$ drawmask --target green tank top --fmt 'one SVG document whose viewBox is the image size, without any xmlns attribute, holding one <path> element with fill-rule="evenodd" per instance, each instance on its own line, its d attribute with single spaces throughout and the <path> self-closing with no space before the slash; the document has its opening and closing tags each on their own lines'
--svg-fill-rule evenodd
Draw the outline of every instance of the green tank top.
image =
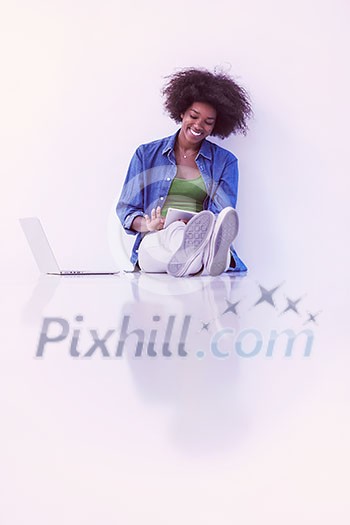
<svg viewBox="0 0 350 525">
<path fill-rule="evenodd" d="M 161 212 L 162 216 L 165 216 L 169 207 L 181 209 L 194 212 L 199 212 L 203 210 L 203 203 L 207 195 L 204 180 L 200 174 L 196 179 L 188 179 L 174 178 L 170 187 L 170 189 L 164 205 Z"/>
</svg>

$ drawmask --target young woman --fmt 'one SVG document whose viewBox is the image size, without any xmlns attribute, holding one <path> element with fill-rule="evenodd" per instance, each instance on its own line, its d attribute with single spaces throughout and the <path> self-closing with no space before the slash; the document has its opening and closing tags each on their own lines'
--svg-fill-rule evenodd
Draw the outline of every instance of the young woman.
<svg viewBox="0 0 350 525">
<path fill-rule="evenodd" d="M 207 70 L 190 68 L 180 71 L 170 76 L 163 90 L 165 98 L 165 108 L 174 121 L 182 125 L 174 135 L 138 147 L 131 161 L 117 207 L 117 213 L 126 233 L 137 235 L 130 261 L 146 272 L 165 272 L 178 277 L 203 273 L 217 275 L 228 270 L 241 272 L 247 269 L 233 248 L 232 243 L 238 233 L 238 217 L 235 209 L 237 196 L 238 176 L 237 158 L 229 151 L 207 140 L 210 135 L 226 138 L 232 133 L 247 131 L 247 120 L 252 113 L 248 95 L 229 75 L 221 73 L 212 73 Z M 164 228 L 165 217 L 169 207 L 197 213 L 186 223 L 179 220 Z"/>
</svg>

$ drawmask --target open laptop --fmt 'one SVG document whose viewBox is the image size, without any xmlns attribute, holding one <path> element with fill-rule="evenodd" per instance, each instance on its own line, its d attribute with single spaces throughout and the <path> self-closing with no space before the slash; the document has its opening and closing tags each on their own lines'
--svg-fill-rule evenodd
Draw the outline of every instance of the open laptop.
<svg viewBox="0 0 350 525">
<path fill-rule="evenodd" d="M 114 275 L 119 273 L 118 271 L 114 272 L 103 272 L 74 270 L 61 270 L 56 259 L 40 221 L 37 217 L 19 218 L 19 220 L 37 264 L 41 273 L 66 276 L 83 275 Z"/>
</svg>

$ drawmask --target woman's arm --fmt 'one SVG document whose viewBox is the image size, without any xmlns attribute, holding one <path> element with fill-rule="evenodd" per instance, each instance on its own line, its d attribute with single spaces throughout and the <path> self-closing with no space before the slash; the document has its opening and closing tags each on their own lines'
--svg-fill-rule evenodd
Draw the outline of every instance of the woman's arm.
<svg viewBox="0 0 350 525">
<path fill-rule="evenodd" d="M 220 178 L 211 196 L 211 211 L 218 213 L 225 207 L 229 206 L 236 208 L 237 199 L 238 181 L 239 176 L 238 169 L 238 162 L 236 158 L 232 161 L 228 162 L 223 166 Z"/>
<path fill-rule="evenodd" d="M 142 219 L 144 214 L 144 202 L 143 179 L 143 160 L 141 150 L 139 147 L 132 157 L 118 202 L 116 209 L 117 214 L 125 231 L 129 234 L 135 235 L 138 230 L 132 227 L 133 222 L 137 219 Z"/>
</svg>

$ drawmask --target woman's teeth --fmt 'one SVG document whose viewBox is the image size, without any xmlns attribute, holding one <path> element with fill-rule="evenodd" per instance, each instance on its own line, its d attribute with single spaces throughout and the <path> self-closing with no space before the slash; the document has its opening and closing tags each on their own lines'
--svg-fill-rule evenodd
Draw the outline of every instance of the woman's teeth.
<svg viewBox="0 0 350 525">
<path fill-rule="evenodd" d="M 201 135 L 202 134 L 201 132 L 197 132 L 192 129 L 190 129 L 191 133 L 195 136 L 197 137 Z"/>
</svg>

